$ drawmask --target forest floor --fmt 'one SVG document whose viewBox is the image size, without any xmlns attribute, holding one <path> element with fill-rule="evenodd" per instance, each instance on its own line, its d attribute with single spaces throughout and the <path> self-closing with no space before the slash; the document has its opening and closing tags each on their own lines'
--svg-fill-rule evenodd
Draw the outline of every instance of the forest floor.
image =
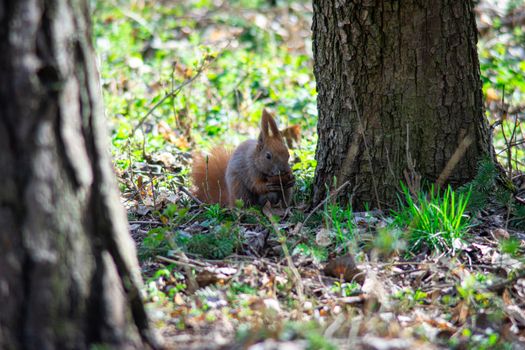
<svg viewBox="0 0 525 350">
<path fill-rule="evenodd" d="M 525 108 L 525 15 L 525 7 L 522 1 L 482 1 L 476 10 L 480 32 L 479 51 L 486 109 L 500 163 L 510 179 L 506 183 L 492 163 L 480 161 L 478 176 L 466 187 L 434 193 L 429 188 L 408 186 L 390 211 L 356 212 L 328 197 L 321 207 L 311 208 L 311 189 L 314 175 L 317 113 L 311 49 L 311 4 L 298 1 L 277 1 L 275 6 L 264 0 L 211 1 L 132 0 L 124 3 L 94 0 L 94 39 L 100 62 L 107 116 L 110 122 L 114 162 L 129 220 L 131 232 L 137 244 L 145 285 L 145 296 L 150 316 L 169 349 L 525 349 L 525 158 L 523 121 Z M 281 126 L 300 125 L 302 135 L 291 151 L 296 182 L 293 204 L 289 210 L 224 208 L 201 204 L 193 198 L 188 177 L 192 152 L 223 143 L 235 145 L 250 137 L 256 138 L 261 110 L 267 106 L 277 114 Z"/>
<path fill-rule="evenodd" d="M 400 240 L 392 242 L 391 231 L 384 231 L 389 219 L 374 213 L 353 213 L 352 226 L 356 247 L 338 248 L 331 232 L 319 225 L 297 230 L 301 222 L 295 224 L 288 218 L 280 218 L 279 224 L 249 223 L 239 215 L 235 225 L 241 243 L 225 258 L 204 259 L 201 254 L 191 254 L 175 249 L 142 261 L 153 318 L 170 349 L 409 349 L 418 348 L 521 349 L 525 344 L 525 270 L 523 266 L 524 231 L 505 230 L 505 212 L 486 215 L 469 229 L 469 236 L 450 251 L 435 254 L 425 251 L 416 256 L 403 257 Z M 187 214 L 197 219 L 175 227 L 186 235 L 208 235 L 217 223 L 205 213 L 206 209 L 196 205 Z M 132 224 L 139 246 L 143 248 L 144 242 L 139 236 L 148 234 L 144 227 L 152 224 Z M 327 256 L 317 256 L 313 249 L 329 251 Z M 204 245 L 205 254 L 218 247 Z M 207 244 L 222 245 L 218 240 Z M 355 256 L 347 251 L 358 252 Z"/>
</svg>

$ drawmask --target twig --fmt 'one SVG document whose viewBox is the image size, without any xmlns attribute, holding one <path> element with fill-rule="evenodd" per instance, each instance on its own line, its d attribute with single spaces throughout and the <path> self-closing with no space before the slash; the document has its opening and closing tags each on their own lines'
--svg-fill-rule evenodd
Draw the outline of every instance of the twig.
<svg viewBox="0 0 525 350">
<path fill-rule="evenodd" d="M 135 182 L 134 175 L 133 164 L 131 156 L 131 148 L 129 143 L 127 146 L 128 154 L 128 158 L 129 164 L 128 171 L 130 175 L 130 180 L 131 184 L 134 188 L 141 203 L 144 203 L 144 199 L 142 196 L 141 191 Z"/>
<path fill-rule="evenodd" d="M 189 257 L 185 254 L 184 262 L 180 262 L 183 263 L 189 263 L 195 265 L 194 268 L 199 269 L 211 267 L 210 264 L 214 266 L 216 265 L 225 262 L 222 260 L 212 260 L 206 259 L 199 257 L 199 259 L 194 259 Z M 160 259 L 169 262 L 174 263 L 178 263 L 181 261 L 175 259 L 159 256 L 158 256 Z M 192 256 L 191 254 L 188 255 Z"/>
<path fill-rule="evenodd" d="M 503 120 L 507 119 L 508 117 L 508 112 L 507 108 L 504 103 L 505 97 L 505 86 L 503 86 L 502 90 L 502 98 L 503 114 L 501 118 L 501 122 L 502 121 L 500 125 L 502 133 L 507 149 L 506 154 L 507 152 L 507 158 L 508 176 L 512 178 L 512 149 L 513 148 L 509 147 L 509 142 L 512 142 L 514 131 L 513 132 L 509 141 L 507 138 L 505 131 Z"/>
<path fill-rule="evenodd" d="M 389 278 L 396 277 L 401 275 L 415 273 L 417 272 L 426 271 L 426 269 L 419 268 L 419 269 L 410 270 L 406 270 L 395 273 L 389 275 Z"/>
<path fill-rule="evenodd" d="M 398 262 L 378 263 L 374 263 L 373 266 L 380 267 L 403 266 L 416 266 L 429 264 L 429 262 L 425 261 L 424 262 L 412 261 L 407 261 L 405 262 Z"/>
<path fill-rule="evenodd" d="M 261 257 L 253 257 L 245 255 L 239 255 L 235 254 L 229 257 L 231 258 L 235 258 L 238 260 L 246 260 L 251 262 L 255 261 L 259 262 L 263 262 L 266 265 L 272 266 L 279 270 L 279 271 L 283 268 L 280 264 L 272 262 L 271 260 Z"/>
<path fill-rule="evenodd" d="M 217 105 L 222 105 L 223 101 L 228 98 L 231 94 L 236 93 L 236 92 L 238 88 L 251 74 L 251 72 L 247 72 L 249 73 L 245 73 L 242 77 L 236 84 L 232 89 L 222 96 L 217 100 Z"/>
<path fill-rule="evenodd" d="M 128 221 L 129 224 L 136 224 L 153 225 L 163 225 L 163 223 L 159 221 L 155 221 L 137 220 L 131 220 L 133 221 Z"/>
<path fill-rule="evenodd" d="M 516 132 L 518 128 L 518 119 L 519 118 L 515 117 L 514 122 L 514 126 L 511 137 L 508 146 L 512 156 L 511 147 L 510 145 L 517 140 L 517 136 Z M 508 174 L 509 178 L 512 178 L 513 176 L 512 162 L 510 168 L 510 173 Z M 517 157 L 517 153 L 519 152 L 515 152 L 515 160 Z"/>
<path fill-rule="evenodd" d="M 473 141 L 470 135 L 466 135 L 456 149 L 452 156 L 450 158 L 436 181 L 436 185 L 441 188 L 450 175 L 452 171 L 456 166 L 459 161 L 464 155 L 466 151 Z"/>
<path fill-rule="evenodd" d="M 157 208 L 157 199 L 154 182 L 154 176 L 151 170 L 151 167 L 149 167 L 149 173 L 148 173 L 150 180 L 152 193 L 153 201 L 153 207 L 156 208 Z"/>
<path fill-rule="evenodd" d="M 199 205 L 201 206 L 205 204 L 204 203 L 193 195 L 193 194 L 184 187 L 181 184 L 179 187 L 179 191 L 183 192 L 184 193 Z"/>
<path fill-rule="evenodd" d="M 133 129 L 129 138 L 130 140 L 134 136 L 135 132 L 139 129 L 150 115 L 161 105 L 170 97 L 174 97 L 186 86 L 190 84 L 198 78 L 202 72 L 214 62 L 221 55 L 218 55 L 211 60 L 205 60 L 203 64 L 199 67 L 196 73 L 192 77 L 188 79 L 183 82 L 164 96 L 154 105 L 150 109 L 140 120 L 137 125 Z"/>
<path fill-rule="evenodd" d="M 142 126 L 145 121 L 159 106 L 163 104 L 166 99 L 176 96 L 185 86 L 193 82 L 202 72 L 204 66 L 201 66 L 195 75 L 191 78 L 186 80 L 178 86 L 178 87 L 171 91 L 163 97 L 152 107 L 150 109 L 140 120 L 131 133 L 130 138 L 132 138 L 137 130 Z"/>
<path fill-rule="evenodd" d="M 150 35 L 154 35 L 154 32 L 150 26 L 149 26 L 147 21 L 139 15 L 129 10 L 121 8 L 120 6 L 116 6 L 117 9 L 126 17 L 134 21 L 145 29 L 147 30 Z M 116 5 L 115 3 L 114 6 Z"/>
<path fill-rule="evenodd" d="M 521 199 L 523 198 L 517 196 L 516 194 L 514 197 L 514 198 L 516 201 L 523 205 L 525 205 L 525 199 Z"/>
<path fill-rule="evenodd" d="M 266 215 L 271 224 L 274 231 L 279 236 L 279 241 L 284 254 L 288 265 L 294 277 L 296 284 L 296 288 L 298 297 L 301 303 L 299 308 L 302 308 L 302 304 L 304 300 L 304 287 L 302 281 L 301 276 L 299 272 L 294 264 L 288 249 L 284 236 L 281 234 L 279 229 L 276 224 L 272 218 L 271 212 L 263 210 L 264 215 Z"/>
<path fill-rule="evenodd" d="M 302 303 L 304 300 L 304 288 L 300 273 L 299 272 L 294 264 L 285 241 L 284 237 L 280 239 L 281 246 L 285 255 L 285 256 L 288 266 L 292 272 L 296 281 L 296 284 L 298 297 L 301 302 L 301 304 L 299 308 L 302 308 Z"/>
<path fill-rule="evenodd" d="M 499 155 L 504 152 L 506 152 L 509 148 L 514 147 L 521 146 L 519 145 L 525 144 L 525 140 L 517 140 L 515 141 L 510 143 L 503 149 L 498 152 L 497 155 Z"/>
<path fill-rule="evenodd" d="M 197 269 L 198 270 L 203 268 L 190 263 L 188 258 L 183 252 L 179 252 L 178 254 L 181 260 L 175 260 L 160 256 L 156 256 L 157 259 L 166 262 L 174 264 L 178 264 L 182 266 L 186 275 L 186 279 L 188 283 L 188 289 L 187 289 L 189 293 L 194 293 L 199 287 L 191 268 Z"/>
<path fill-rule="evenodd" d="M 341 186 L 331 193 L 322 201 L 315 207 L 312 210 L 307 216 L 303 222 L 302 223 L 298 223 L 292 234 L 297 235 L 302 228 L 314 213 L 320 208 L 329 200 L 333 197 L 335 196 L 344 188 L 351 182 L 347 181 L 346 182 L 341 185 Z"/>
<path fill-rule="evenodd" d="M 190 261 L 185 261 L 177 260 L 161 256 L 156 256 L 156 259 L 170 264 L 175 264 L 192 268 L 199 270 L 203 268 L 203 266 L 199 266 L 189 262 Z"/>
<path fill-rule="evenodd" d="M 329 339 L 333 337 L 334 333 L 342 327 L 346 320 L 346 318 L 343 314 L 339 314 L 335 319 L 326 329 L 323 335 L 325 338 Z M 349 303 L 353 303 L 355 301 L 353 301 Z M 357 298 L 359 297 L 354 297 Z"/>
</svg>

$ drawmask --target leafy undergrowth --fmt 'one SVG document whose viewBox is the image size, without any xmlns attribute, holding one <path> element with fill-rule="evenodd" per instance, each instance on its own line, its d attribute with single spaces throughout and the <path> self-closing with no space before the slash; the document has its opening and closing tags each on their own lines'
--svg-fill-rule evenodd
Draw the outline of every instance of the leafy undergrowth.
<svg viewBox="0 0 525 350">
<path fill-rule="evenodd" d="M 158 217 L 169 224 L 148 232 L 139 224 L 134 225 L 134 235 L 146 235 L 139 245 L 146 279 L 146 288 L 151 314 L 170 348 L 199 349 L 275 349 L 289 346 L 293 349 L 358 349 L 463 348 L 516 348 L 525 338 L 523 303 L 525 292 L 523 245 L 525 234 L 501 228 L 505 218 L 504 210 L 479 219 L 470 217 L 470 229 L 451 247 L 436 251 L 417 249 L 409 244 L 413 227 L 398 224 L 399 215 L 384 216 L 376 212 L 356 213 L 335 204 L 325 206 L 307 222 L 294 210 L 276 221 L 268 209 L 247 211 L 238 209 L 230 210 L 187 204 L 183 222 L 166 212 L 181 212 L 172 204 Z M 420 193 L 420 199 L 404 205 L 406 210 L 428 204 Z M 451 221 L 465 217 L 461 212 L 459 218 L 451 214 Z"/>
<path fill-rule="evenodd" d="M 481 195 L 494 189 L 497 174 L 490 163 L 480 161 L 478 178 L 458 191 L 448 188 L 442 192 L 430 188 L 412 195 L 407 188 L 400 196 L 399 209 L 388 214 L 376 211 L 358 212 L 330 201 L 307 216 L 297 204 L 289 210 L 222 208 L 217 205 L 201 205 L 184 196 L 164 206 L 163 210 L 149 212 L 130 221 L 138 246 L 146 283 L 146 298 L 153 320 L 164 337 L 168 348 L 201 349 L 382 349 L 438 348 L 509 349 L 518 348 L 525 339 L 525 317 L 523 299 L 525 295 L 525 234 L 522 230 L 508 228 L 510 207 L 495 196 Z M 138 215 L 138 201 L 129 200 L 129 213 Z M 473 190 L 479 195 L 475 201 L 469 199 Z"/>
<path fill-rule="evenodd" d="M 498 156 L 512 182 L 502 179 L 499 170 L 491 162 L 481 161 L 476 179 L 461 189 L 405 188 L 395 212 L 358 212 L 330 200 L 313 212 L 307 211 L 315 166 L 315 82 L 312 71 L 310 27 L 311 6 L 300 1 L 216 0 L 169 1 L 141 0 L 122 2 L 93 0 L 95 43 L 100 61 L 106 108 L 112 129 L 112 152 L 133 236 L 136 240 L 145 282 L 145 296 L 151 316 L 169 349 L 353 349 L 518 348 L 525 339 L 525 296 L 524 261 L 525 217 L 523 164 L 524 157 L 522 120 L 525 103 L 523 25 L 519 20 L 524 6 L 510 1 L 511 22 L 491 7 L 477 10 L 482 33 L 479 49 L 488 120 L 491 124 Z M 219 142 L 233 145 L 256 135 L 259 116 L 263 106 L 275 111 L 281 126 L 299 125 L 302 137 L 291 152 L 296 183 L 292 208 L 286 211 L 201 206 L 192 199 L 188 177 L 192 151 L 206 149 Z"/>
</svg>

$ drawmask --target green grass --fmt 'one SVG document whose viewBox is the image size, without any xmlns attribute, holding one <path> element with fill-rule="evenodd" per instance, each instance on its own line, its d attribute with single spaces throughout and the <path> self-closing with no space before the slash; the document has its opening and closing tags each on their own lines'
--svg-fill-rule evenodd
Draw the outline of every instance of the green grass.
<svg viewBox="0 0 525 350">
<path fill-rule="evenodd" d="M 347 253 L 355 248 L 355 233 L 356 227 L 353 220 L 353 214 L 351 206 L 342 207 L 342 206 L 336 203 L 337 204 L 327 204 L 324 209 L 325 222 L 329 227 L 333 233 L 336 247 L 344 253 Z"/>
<path fill-rule="evenodd" d="M 403 194 L 400 200 L 401 209 L 392 213 L 394 217 L 394 223 L 398 226 L 407 228 L 406 234 L 408 243 L 408 250 L 414 253 L 426 248 L 434 252 L 447 252 L 454 251 L 464 238 L 471 224 L 469 218 L 465 213 L 469 201 L 470 191 L 465 194 L 455 192 L 449 185 L 444 191 L 436 190 L 432 185 L 428 193 L 421 192 L 414 198 L 407 187 L 401 184 Z"/>
</svg>

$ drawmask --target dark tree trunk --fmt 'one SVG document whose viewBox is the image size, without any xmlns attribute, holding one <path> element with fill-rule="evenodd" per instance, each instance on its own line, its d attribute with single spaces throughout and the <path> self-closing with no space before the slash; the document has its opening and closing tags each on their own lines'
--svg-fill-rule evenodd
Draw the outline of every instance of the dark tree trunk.
<svg viewBox="0 0 525 350">
<path fill-rule="evenodd" d="M 313 41 L 318 97 L 319 120 L 318 125 L 319 140 L 316 156 L 318 162 L 314 188 L 314 201 L 318 202 L 326 196 L 325 186 L 332 188 L 349 181 L 346 195 L 351 195 L 354 206 L 361 208 L 366 202 L 375 207 L 393 204 L 399 183 L 416 174 L 427 180 L 460 184 L 470 181 L 476 173 L 476 164 L 482 155 L 492 154 L 487 125 L 482 112 L 482 96 L 478 57 L 476 49 L 477 35 L 472 1 L 442 0 L 430 1 L 408 0 L 399 1 L 379 0 L 314 0 Z"/>
<path fill-rule="evenodd" d="M 134 246 L 128 233 L 125 213 L 119 203 L 118 193 L 110 162 L 98 75 L 90 39 L 89 11 L 85 0 L 0 0 L 0 180 L 0 349 L 87 349 L 96 344 L 105 344 L 109 348 L 145 348 L 154 341 L 140 295 L 141 280 Z"/>
</svg>

